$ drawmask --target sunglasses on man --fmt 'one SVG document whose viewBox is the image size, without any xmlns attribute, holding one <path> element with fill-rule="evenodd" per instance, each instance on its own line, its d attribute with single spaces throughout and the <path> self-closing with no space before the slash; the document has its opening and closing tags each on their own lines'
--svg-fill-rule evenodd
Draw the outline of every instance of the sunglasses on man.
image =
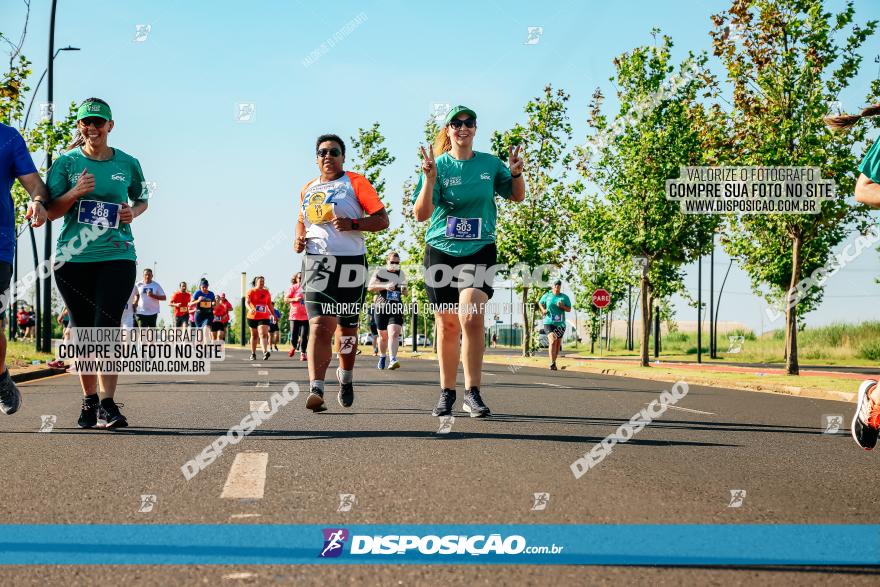
<svg viewBox="0 0 880 587">
<path fill-rule="evenodd" d="M 464 119 L 454 119 L 448 124 L 455 129 L 459 129 L 463 126 L 470 129 L 475 127 L 476 123 L 476 118 L 471 117 Z"/>
<path fill-rule="evenodd" d="M 341 155 L 341 150 L 338 148 L 331 148 L 329 149 L 318 149 L 316 152 L 318 157 L 323 158 L 328 154 L 333 157 L 337 157 Z"/>
</svg>

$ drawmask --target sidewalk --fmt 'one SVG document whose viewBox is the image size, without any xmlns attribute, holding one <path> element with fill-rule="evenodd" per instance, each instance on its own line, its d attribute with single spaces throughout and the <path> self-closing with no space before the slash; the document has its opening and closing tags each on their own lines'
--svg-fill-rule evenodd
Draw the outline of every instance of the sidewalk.
<svg viewBox="0 0 880 587">
<path fill-rule="evenodd" d="M 608 375 L 667 382 L 686 380 L 689 384 L 787 395 L 824 400 L 855 402 L 859 382 L 869 377 L 862 373 L 802 369 L 799 376 L 785 375 L 784 369 L 773 367 L 751 367 L 675 362 L 652 362 L 650 367 L 640 367 L 637 358 L 589 358 L 571 355 L 563 355 L 556 361 L 560 370 Z M 509 353 L 501 353 L 499 348 L 485 354 L 484 363 L 504 365 L 514 373 L 523 366 L 547 369 L 549 361 L 545 353 L 531 357 L 523 357 L 511 349 Z M 431 351 L 418 354 L 419 359 L 437 360 Z M 408 351 L 401 356 L 410 356 Z"/>
<path fill-rule="evenodd" d="M 705 363 L 651 360 L 651 365 L 663 365 L 706 372 L 749 373 L 764 375 L 770 374 L 777 375 L 785 375 L 785 369 L 767 366 L 748 367 L 740 365 L 722 365 L 715 363 Z M 836 378 L 853 379 L 861 381 L 867 378 L 865 372 L 848 371 L 846 367 L 836 367 L 830 366 L 825 370 L 819 370 L 807 368 L 800 368 L 800 376 L 815 376 L 828 377 L 831 373 Z M 629 359 L 620 357 L 608 358 L 591 358 L 569 355 L 562 355 L 564 358 L 587 362 L 632 366 L 640 363 L 638 358 Z M 872 373 L 880 375 L 880 367 Z M 868 368 L 863 371 L 872 371 Z"/>
</svg>

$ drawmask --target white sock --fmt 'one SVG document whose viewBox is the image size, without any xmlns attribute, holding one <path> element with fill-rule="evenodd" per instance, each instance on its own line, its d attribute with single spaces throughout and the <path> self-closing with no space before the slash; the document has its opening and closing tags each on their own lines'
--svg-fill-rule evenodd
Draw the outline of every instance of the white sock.
<svg viewBox="0 0 880 587">
<path fill-rule="evenodd" d="M 382 358 L 386 358 L 386 354 L 382 354 L 380 353 L 379 357 Z"/>
<path fill-rule="evenodd" d="M 353 371 L 349 370 L 345 370 L 341 368 L 337 368 L 337 376 L 340 383 L 345 384 L 352 383 L 353 379 Z"/>
<path fill-rule="evenodd" d="M 394 355 L 392 355 L 391 358 L 391 362 L 395 362 L 397 361 L 397 357 Z"/>
<path fill-rule="evenodd" d="M 323 393 L 324 389 L 324 381 L 322 380 L 314 380 L 310 381 L 310 389 L 312 389 L 316 388 L 322 391 Z"/>
</svg>

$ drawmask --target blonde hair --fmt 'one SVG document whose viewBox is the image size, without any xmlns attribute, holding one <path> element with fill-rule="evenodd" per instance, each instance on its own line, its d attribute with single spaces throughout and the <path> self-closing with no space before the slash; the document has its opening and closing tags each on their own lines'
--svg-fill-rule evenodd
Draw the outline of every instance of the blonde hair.
<svg viewBox="0 0 880 587">
<path fill-rule="evenodd" d="M 864 109 L 859 115 L 847 115 L 827 116 L 823 119 L 826 125 L 833 130 L 847 130 L 851 128 L 863 118 L 866 118 L 880 115 L 880 102 Z"/>
<path fill-rule="evenodd" d="M 447 131 L 447 126 L 440 127 L 440 129 L 434 139 L 433 150 L 436 157 L 443 153 L 451 150 L 451 141 L 448 136 Z"/>
</svg>

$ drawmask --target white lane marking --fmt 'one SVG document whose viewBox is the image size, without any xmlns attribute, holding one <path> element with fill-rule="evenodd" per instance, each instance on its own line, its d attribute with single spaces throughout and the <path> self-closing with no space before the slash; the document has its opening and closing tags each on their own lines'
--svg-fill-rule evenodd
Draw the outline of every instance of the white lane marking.
<svg viewBox="0 0 880 587">
<path fill-rule="evenodd" d="M 262 515 L 263 514 L 251 513 L 245 513 L 241 514 L 234 514 L 230 516 L 231 519 L 252 518 L 257 517 L 261 517 Z"/>
<path fill-rule="evenodd" d="M 557 384 L 545 382 L 539 382 L 538 384 L 557 388 L 568 389 L 576 389 L 573 387 Z"/>
<path fill-rule="evenodd" d="M 249 407 L 251 412 L 260 411 L 269 411 L 269 405 L 268 401 L 249 401 Z"/>
<path fill-rule="evenodd" d="M 688 412 L 701 414 L 706 415 L 716 415 L 715 413 L 686 408 L 671 405 L 667 404 L 667 408 L 675 409 Z M 645 404 L 648 405 L 650 404 Z"/>
<path fill-rule="evenodd" d="M 258 377 L 265 378 L 264 380 L 258 381 L 255 385 L 255 387 L 260 388 L 269 388 L 269 382 L 268 378 L 269 370 L 258 370 L 257 373 Z"/>
<path fill-rule="evenodd" d="M 244 572 L 237 572 L 235 573 L 230 573 L 222 576 L 222 579 L 227 580 L 235 580 L 248 579 L 253 578 L 258 576 L 254 573 Z"/>
<path fill-rule="evenodd" d="M 241 452 L 236 455 L 221 494 L 222 499 L 262 499 L 264 494 L 268 453 L 262 452 Z"/>
</svg>

